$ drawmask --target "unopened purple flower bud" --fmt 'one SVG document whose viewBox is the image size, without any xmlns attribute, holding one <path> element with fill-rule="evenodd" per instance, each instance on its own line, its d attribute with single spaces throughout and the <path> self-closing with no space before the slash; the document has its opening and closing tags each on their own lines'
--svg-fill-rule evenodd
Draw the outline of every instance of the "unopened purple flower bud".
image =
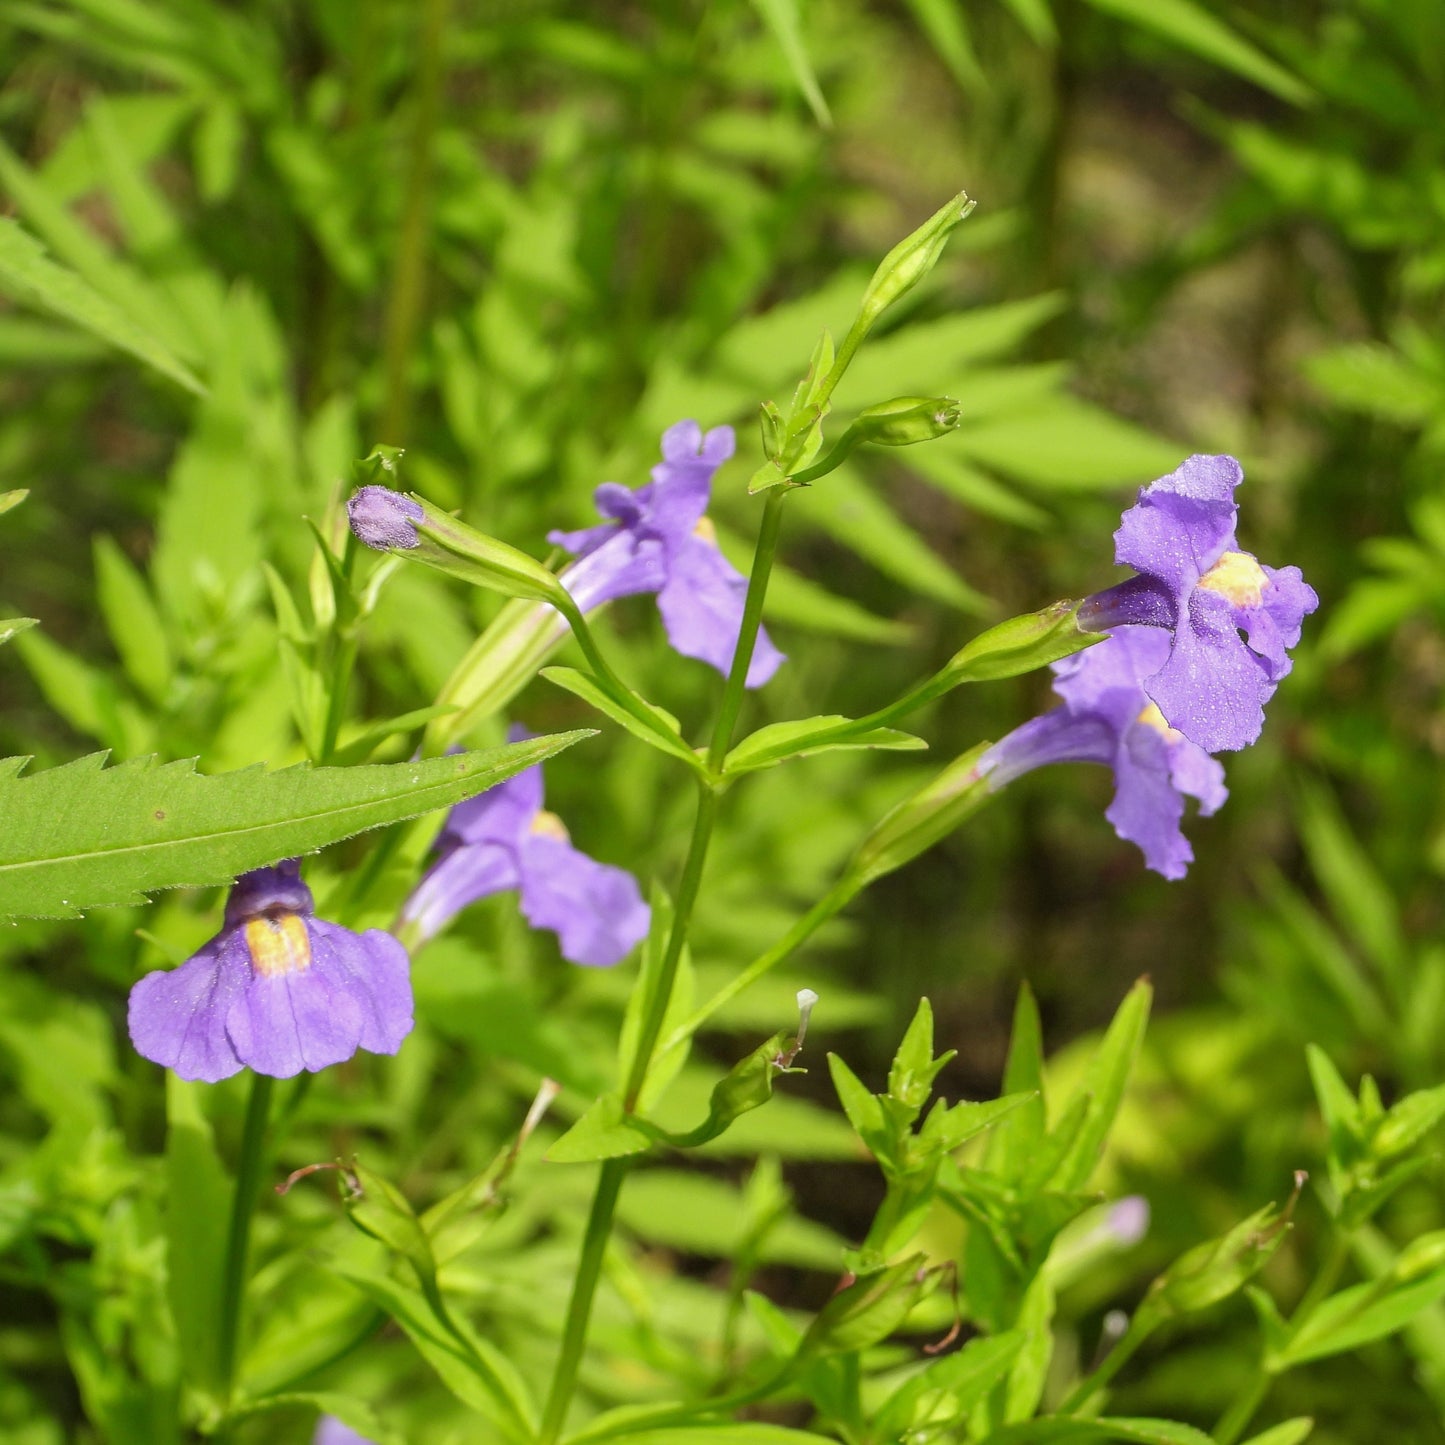
<svg viewBox="0 0 1445 1445">
<path fill-rule="evenodd" d="M 1147 1233 L 1150 1224 L 1151 1212 L 1149 1202 L 1141 1195 L 1130 1195 L 1117 1200 L 1110 1209 L 1105 1222 L 1105 1229 L 1120 1246 L 1127 1248 L 1139 1242 Z"/>
<path fill-rule="evenodd" d="M 373 1445 L 369 1438 L 361 1435 L 332 1415 L 321 1415 L 313 1439 L 313 1445 Z"/>
<path fill-rule="evenodd" d="M 417 548 L 421 543 L 414 524 L 425 517 L 422 507 L 407 496 L 380 485 L 371 485 L 360 488 L 349 500 L 347 506 L 351 528 L 360 541 L 374 549 L 385 551 L 399 548 L 409 550 Z"/>
</svg>

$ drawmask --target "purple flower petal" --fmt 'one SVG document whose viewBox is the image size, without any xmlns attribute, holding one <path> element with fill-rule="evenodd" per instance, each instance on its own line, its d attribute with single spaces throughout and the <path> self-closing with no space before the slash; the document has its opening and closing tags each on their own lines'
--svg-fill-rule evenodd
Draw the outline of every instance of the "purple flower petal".
<svg viewBox="0 0 1445 1445">
<path fill-rule="evenodd" d="M 463 908 L 483 898 L 519 886 L 521 878 L 512 837 L 504 843 L 493 842 L 452 846 L 426 874 L 407 900 L 402 912 L 403 919 L 417 930 L 417 943 L 437 935 Z"/>
<path fill-rule="evenodd" d="M 316 1071 L 351 1058 L 360 1046 L 363 1024 L 362 1010 L 344 976 L 321 960 L 331 951 L 328 941 L 311 935 L 313 953 L 311 966 L 270 976 L 256 974 L 249 987 L 234 1001 L 226 1017 L 227 1032 L 240 1060 L 258 1072 L 287 1079 L 303 1070 Z"/>
<path fill-rule="evenodd" d="M 740 632 L 747 581 L 709 540 L 691 535 L 670 549 L 669 581 L 658 595 L 658 603 L 670 644 L 682 655 L 706 661 L 724 674 L 729 671 Z M 747 686 L 759 687 L 771 678 L 785 657 L 760 628 L 748 673 Z"/>
<path fill-rule="evenodd" d="M 459 911 L 478 899 L 511 888 L 520 888 L 523 912 L 534 927 L 550 928 L 561 936 L 563 954 L 574 962 L 605 966 L 620 960 L 647 930 L 649 911 L 631 874 L 596 862 L 572 846 L 559 819 L 542 811 L 543 779 L 540 764 L 452 810 L 442 833 L 439 859 L 405 903 L 402 916 L 421 941 L 436 935 Z M 529 735 L 516 726 L 508 732 L 511 742 Z"/>
<path fill-rule="evenodd" d="M 371 928 L 357 935 L 339 925 L 315 919 L 310 924 L 314 947 L 312 970 L 319 973 L 331 988 L 347 995 L 358 1007 L 361 1019 L 360 1048 L 377 1054 L 395 1054 L 413 1027 L 413 1003 L 408 952 L 390 933 Z"/>
<path fill-rule="evenodd" d="M 558 934 L 562 955 L 574 963 L 605 967 L 618 963 L 647 933 L 651 915 L 633 876 L 625 870 L 597 862 L 562 839 L 534 832 L 521 845 L 521 899 L 523 912 L 533 927 L 548 929 Z"/>
<path fill-rule="evenodd" d="M 334 1416 L 324 1415 L 319 1418 L 312 1445 L 375 1445 L 372 1441 L 352 1429 Z"/>
<path fill-rule="evenodd" d="M 225 932 L 205 944 L 189 961 L 177 968 L 149 973 L 133 985 L 128 1004 L 128 1028 L 133 1043 L 140 1056 L 174 1070 L 181 1079 L 214 1083 L 234 1074 L 244 1067 L 224 1029 L 228 1010 L 249 984 L 251 965 L 243 937 Z"/>
</svg>

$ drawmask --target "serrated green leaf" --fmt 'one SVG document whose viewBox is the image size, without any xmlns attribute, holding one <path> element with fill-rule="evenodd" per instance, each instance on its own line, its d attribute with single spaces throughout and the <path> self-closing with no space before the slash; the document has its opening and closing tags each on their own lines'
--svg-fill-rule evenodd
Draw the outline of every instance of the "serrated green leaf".
<svg viewBox="0 0 1445 1445">
<path fill-rule="evenodd" d="M 869 1092 L 841 1057 L 830 1053 L 827 1057 L 832 1079 L 841 1104 L 853 1128 L 870 1148 L 883 1147 L 886 1142 L 883 1110 L 879 1100 Z"/>
<path fill-rule="evenodd" d="M 0 761 L 0 812 L 7 824 L 0 832 L 0 917 L 76 917 L 87 908 L 141 904 L 147 893 L 166 888 L 223 884 L 250 869 L 319 849 L 356 833 L 453 805 L 572 745 L 589 733 L 571 732 L 439 759 L 353 768 L 313 768 L 303 765 L 271 773 L 260 767 L 212 777 L 196 774 L 193 759 L 162 764 L 149 757 L 106 769 L 102 753 L 31 776 L 19 777 L 24 758 Z"/>
<path fill-rule="evenodd" d="M 75 272 L 48 257 L 42 244 L 13 220 L 0 217 L 0 290 L 21 304 L 38 307 L 77 326 L 110 345 L 131 354 L 195 394 L 206 390 L 192 371 L 157 337 L 143 328 Z"/>
<path fill-rule="evenodd" d="M 768 725 L 745 738 L 731 750 L 724 763 L 723 774 L 731 775 L 773 766 L 784 761 L 839 749 L 919 750 L 928 747 L 923 739 L 893 728 L 873 727 L 850 734 L 848 730 L 856 720 L 834 714 Z"/>
</svg>

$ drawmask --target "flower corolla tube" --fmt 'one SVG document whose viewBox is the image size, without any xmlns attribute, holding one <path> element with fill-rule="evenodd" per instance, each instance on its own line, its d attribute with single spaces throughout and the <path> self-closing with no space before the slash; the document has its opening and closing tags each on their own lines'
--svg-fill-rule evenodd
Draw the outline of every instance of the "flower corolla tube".
<svg viewBox="0 0 1445 1445">
<path fill-rule="evenodd" d="M 655 593 L 669 642 L 682 655 L 707 662 L 721 672 L 728 672 L 740 632 L 747 579 L 721 554 L 707 512 L 714 471 L 734 453 L 733 428 L 724 425 L 703 433 L 697 422 L 684 419 L 662 433 L 662 461 L 651 470 L 652 482 L 634 490 L 613 482 L 602 483 L 593 494 L 598 512 L 607 520 L 596 526 L 572 532 L 554 531 L 547 538 L 577 558 L 559 577 L 583 613 L 622 596 Z M 760 630 L 746 680 L 749 687 L 759 687 L 771 678 L 785 657 Z"/>
<path fill-rule="evenodd" d="M 522 910 L 532 927 L 556 932 L 563 956 L 575 963 L 608 967 L 620 961 L 647 934 L 651 914 L 634 877 L 627 870 L 597 862 L 573 846 L 562 820 L 542 807 L 544 792 L 542 769 L 538 764 L 451 809 L 438 844 L 440 857 L 404 904 L 402 920 L 406 933 L 419 942 L 434 936 L 464 907 L 491 894 L 518 889 Z M 512 729 L 511 741 L 527 735 Z"/>
<path fill-rule="evenodd" d="M 1120 837 L 1140 847 L 1148 867 L 1170 879 L 1183 877 L 1194 854 L 1180 827 L 1187 796 L 1198 800 L 1200 814 L 1213 814 L 1227 798 L 1222 765 L 1180 731 L 1167 725 L 1160 709 L 1144 691 L 1144 679 L 1154 676 L 1167 660 L 1171 644 L 1167 631 L 1150 627 L 1122 627 L 1101 642 L 1053 664 L 1055 690 L 1063 704 L 1015 729 L 983 754 L 976 767 L 993 791 L 1034 768 L 1057 762 L 1095 762 L 1113 768 L 1116 793 L 1105 815 Z"/>
<path fill-rule="evenodd" d="M 294 859 L 247 873 L 237 879 L 228 896 L 222 930 L 178 968 L 153 972 L 140 979 L 130 991 L 128 1029 L 138 1053 L 191 1081 L 216 1082 L 246 1068 L 281 1079 L 350 1059 L 359 1049 L 394 1055 L 414 1024 L 408 953 L 391 934 L 373 928 L 361 934 L 314 916 L 312 896 Z"/>
<path fill-rule="evenodd" d="M 1318 598 L 1297 567 L 1272 568 L 1238 547 L 1234 493 L 1244 476 L 1239 463 L 1228 455 L 1194 455 L 1172 473 L 1144 487 L 1115 534 L 1116 562 L 1134 567 L 1140 574 L 1086 600 L 1079 612 L 1080 625 L 1098 632 L 1133 625 L 1162 629 L 1169 641 L 1156 671 L 1141 679 L 1144 691 L 1170 725 L 1209 753 L 1243 748 L 1258 739 L 1263 723 L 1263 707 L 1292 666 L 1288 651 L 1299 641 L 1303 617 L 1318 607 Z"/>
</svg>

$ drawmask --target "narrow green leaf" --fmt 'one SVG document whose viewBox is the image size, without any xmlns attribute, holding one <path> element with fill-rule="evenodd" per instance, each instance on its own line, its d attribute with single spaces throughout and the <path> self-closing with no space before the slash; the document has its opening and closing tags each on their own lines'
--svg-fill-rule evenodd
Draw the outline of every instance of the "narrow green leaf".
<svg viewBox="0 0 1445 1445">
<path fill-rule="evenodd" d="M 1312 1432 L 1314 1421 L 1308 1417 L 1298 1417 L 1279 1424 L 1249 1439 L 1243 1445 L 1300 1445 Z"/>
<path fill-rule="evenodd" d="M 225 884 L 244 871 L 315 850 L 362 831 L 456 804 L 590 735 L 576 731 L 439 759 L 352 768 L 312 768 L 302 765 L 274 773 L 257 768 L 211 777 L 196 774 L 193 760 L 159 764 L 149 757 L 106 769 L 102 753 L 31 776 L 18 777 L 19 766 L 0 772 L 0 812 L 7 824 L 0 832 L 0 917 L 76 917 L 87 908 L 139 904 L 147 893 L 165 888 Z"/>
<path fill-rule="evenodd" d="M 351 1396 L 329 1391 L 286 1392 L 244 1401 L 226 1413 L 224 1423 L 238 1422 L 269 1413 L 307 1409 L 335 1417 L 374 1445 L 407 1445 L 405 1437 L 387 1426 L 368 1404 Z"/>
<path fill-rule="evenodd" d="M 77 326 L 110 345 L 131 354 L 191 392 L 201 394 L 205 388 L 192 371 L 176 357 L 158 337 L 143 328 L 75 272 L 48 257 L 43 246 L 14 220 L 0 217 L 0 290 L 17 302 L 43 309 Z"/>
<path fill-rule="evenodd" d="M 1152 998 L 1152 988 L 1146 980 L 1139 980 L 1122 1003 L 1088 1067 L 1078 1092 L 1091 1098 L 1086 1121 L 1075 1144 L 1051 1182 L 1056 1189 L 1070 1192 L 1084 1188 L 1095 1168 L 1119 1108 L 1142 1041 Z"/>
<path fill-rule="evenodd" d="M 904 587 L 965 612 L 980 614 L 990 606 L 982 594 L 965 583 L 913 528 L 899 518 L 878 491 L 864 483 L 849 463 L 831 474 L 826 484 L 811 489 L 804 495 L 799 514 Z"/>
<path fill-rule="evenodd" d="M 842 749 L 920 750 L 928 746 L 923 739 L 892 728 L 874 727 L 850 733 L 849 728 L 857 726 L 854 719 L 833 715 L 767 725 L 748 736 L 733 748 L 725 760 L 723 773 L 729 775 L 766 768 L 791 759 Z"/>
<path fill-rule="evenodd" d="M 0 619 L 0 646 L 18 634 L 33 626 L 38 625 L 38 619 L 25 617 Z"/>
<path fill-rule="evenodd" d="M 1027 1338 L 1021 1331 L 1010 1331 L 996 1336 L 975 1338 L 958 1351 L 933 1360 L 891 1395 L 874 1421 L 875 1437 L 880 1440 L 903 1439 L 913 1426 L 936 1428 L 966 1416 L 1007 1374 Z M 946 1405 L 939 1399 L 946 1395 Z"/>
<path fill-rule="evenodd" d="M 1027 1102 L 994 1129 L 988 1142 L 986 1161 L 990 1169 L 1004 1179 L 1015 1180 L 1021 1177 L 1045 1132 L 1047 1111 L 1042 1075 L 1043 1053 L 1040 1017 L 1034 995 L 1026 982 L 1020 988 L 1014 1011 L 1011 1037 L 1002 1086 L 1004 1095 L 1023 1093 L 1030 1096 Z"/>
<path fill-rule="evenodd" d="M 445 1321 L 438 1319 L 433 1307 L 419 1291 L 333 1259 L 332 1268 L 377 1304 L 401 1327 L 423 1358 L 457 1399 L 495 1424 L 509 1441 L 530 1442 L 535 1436 L 534 1412 L 524 1384 L 511 1362 L 488 1342 L 477 1335 L 460 1317 L 449 1313 Z"/>
<path fill-rule="evenodd" d="M 211 1126 L 200 1105 L 206 1089 L 166 1072 L 166 1193 L 167 1287 L 181 1355 L 188 1378 L 203 1390 L 214 1390 L 220 1385 L 216 1322 L 220 1311 L 225 1232 L 220 1223 L 227 1218 L 232 1188 L 217 1156 Z"/>
<path fill-rule="evenodd" d="M 908 641 L 912 629 L 906 624 L 880 616 L 779 563 L 774 565 L 764 605 L 764 621 L 871 644 L 896 645 Z M 722 526 L 718 526 L 718 544 L 724 555 L 746 576 L 752 560 L 752 545 Z"/>
<path fill-rule="evenodd" d="M 553 684 L 581 698 L 634 736 L 654 747 L 678 757 L 695 769 L 701 766 L 698 756 L 682 738 L 679 720 L 633 693 L 631 709 L 592 674 L 564 666 L 549 666 L 541 670 L 540 675 Z M 650 723 L 638 715 L 638 710 L 645 714 Z"/>
<path fill-rule="evenodd" d="M 1201 57 L 1246 78 L 1284 100 L 1297 105 L 1307 104 L 1313 97 L 1308 87 L 1195 0 L 1089 0 L 1095 9 L 1152 32 Z"/>
<path fill-rule="evenodd" d="M 832 118 L 820 87 L 804 42 L 798 0 L 753 0 L 754 5 L 774 35 L 796 83 L 820 125 L 831 128 Z"/>
<path fill-rule="evenodd" d="M 148 697 L 159 702 L 168 688 L 172 671 L 172 661 L 164 627 L 144 579 L 110 536 L 98 535 L 94 540 L 98 600 L 106 625 L 131 681 Z"/>
<path fill-rule="evenodd" d="M 1212 1445 L 1210 1437 L 1198 1429 L 1174 1421 L 1139 1418 L 1105 1418 L 1089 1419 L 1067 1416 L 1048 1416 L 1020 1424 L 1012 1425 L 988 1435 L 985 1445 L 1072 1445 L 1083 1445 L 1087 1442 L 1120 1442 L 1124 1445 Z"/>
<path fill-rule="evenodd" d="M 1445 1268 L 1440 1268 L 1418 1279 L 1390 1286 L 1384 1281 L 1371 1281 L 1345 1289 L 1325 1300 L 1305 1323 L 1299 1333 L 1279 1357 L 1281 1368 L 1350 1351 L 1400 1330 L 1418 1314 L 1445 1296 Z"/>
<path fill-rule="evenodd" d="M 545 1157 L 552 1164 L 588 1163 L 641 1153 L 652 1147 L 653 1138 L 637 1121 L 624 1113 L 620 1097 L 614 1094 L 600 1096 L 573 1125 L 550 1146 Z"/>
</svg>

